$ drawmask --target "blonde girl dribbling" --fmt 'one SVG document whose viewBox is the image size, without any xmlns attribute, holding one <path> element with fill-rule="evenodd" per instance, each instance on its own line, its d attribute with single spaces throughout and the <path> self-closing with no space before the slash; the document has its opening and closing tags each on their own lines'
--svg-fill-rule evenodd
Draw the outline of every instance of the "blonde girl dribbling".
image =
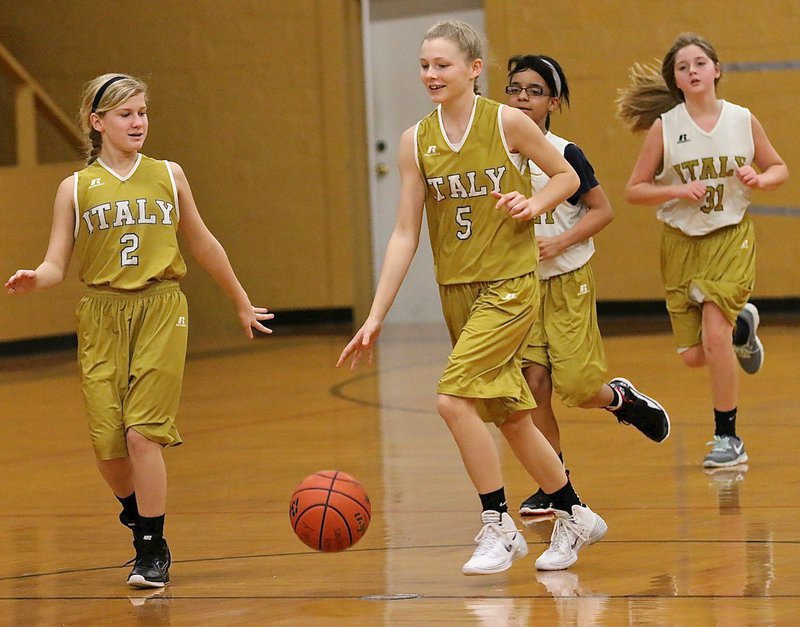
<svg viewBox="0 0 800 627">
<path fill-rule="evenodd" d="M 537 569 L 562 570 L 576 561 L 578 550 L 604 537 L 607 524 L 580 501 L 552 447 L 534 426 L 529 411 L 535 404 L 521 372 L 521 358 L 538 311 L 537 251 L 530 220 L 567 198 L 576 188 L 579 180 L 570 166 L 523 113 L 477 95 L 474 85 L 483 68 L 481 38 L 470 25 L 456 21 L 437 22 L 423 37 L 420 52 L 420 78 L 437 109 L 402 134 L 399 152 L 401 187 L 396 223 L 387 248 L 376 293 L 367 320 L 343 350 L 337 366 L 352 358 L 351 369 L 363 359 L 371 360 L 372 350 L 418 246 L 421 222 L 426 213 L 443 311 L 454 349 L 438 385 L 437 408 L 454 439 L 468 475 L 479 496 L 482 510 L 476 549 L 461 571 L 468 575 L 498 573 L 510 568 L 512 561 L 527 554 L 527 545 L 508 512 L 498 452 L 485 422 L 495 422 L 522 465 L 553 500 L 557 516 L 550 547 L 536 560 Z M 526 158 L 533 158 L 550 177 L 550 183 L 532 195 Z"/>
</svg>

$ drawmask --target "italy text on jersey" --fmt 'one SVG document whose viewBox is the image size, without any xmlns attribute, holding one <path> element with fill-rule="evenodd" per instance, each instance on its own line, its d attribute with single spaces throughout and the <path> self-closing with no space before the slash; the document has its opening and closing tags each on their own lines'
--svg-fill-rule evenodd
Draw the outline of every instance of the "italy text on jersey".
<svg viewBox="0 0 800 627">
<path fill-rule="evenodd" d="M 501 194 L 501 181 L 506 171 L 505 165 L 495 168 L 486 168 L 481 175 L 475 171 L 469 171 L 463 174 L 459 173 L 426 178 L 434 193 L 435 200 L 440 201 L 446 198 L 469 198 L 487 196 L 493 191 Z M 491 189 L 487 188 L 487 184 L 491 184 Z M 447 178 L 447 184 L 444 183 Z"/>
<path fill-rule="evenodd" d="M 155 199 L 156 210 L 148 206 L 147 199 L 140 199 L 135 200 L 135 209 L 129 200 L 118 200 L 113 203 L 102 203 L 83 212 L 82 217 L 86 225 L 89 234 L 93 233 L 96 229 L 101 231 L 116 227 L 123 227 L 146 224 L 152 224 L 173 225 L 174 206 L 170 201 Z"/>
</svg>

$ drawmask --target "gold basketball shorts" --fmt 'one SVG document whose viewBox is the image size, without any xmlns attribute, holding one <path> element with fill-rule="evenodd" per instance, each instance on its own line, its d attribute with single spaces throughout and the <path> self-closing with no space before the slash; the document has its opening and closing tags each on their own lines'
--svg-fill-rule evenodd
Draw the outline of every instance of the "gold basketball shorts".
<svg viewBox="0 0 800 627">
<path fill-rule="evenodd" d="M 703 236 L 689 236 L 674 228 L 665 225 L 662 236 L 661 259 L 661 269 L 666 295 L 666 303 L 678 351 L 683 350 L 701 343 L 702 304 L 706 302 L 714 303 L 732 325 L 751 295 L 755 282 L 756 251 L 754 226 L 750 216 L 746 215 L 739 224 L 724 227 Z"/>
<path fill-rule="evenodd" d="M 181 391 L 186 351 L 188 324 L 187 302 L 176 281 L 162 281 L 136 292 L 116 290 L 111 288 L 88 288 L 78 307 L 78 358 L 92 444 L 99 460 L 127 457 L 126 431 L 134 429 L 148 439 L 164 446 L 175 446 L 182 442 L 174 423 Z"/>
<path fill-rule="evenodd" d="M 535 403 L 521 371 L 522 354 L 529 341 L 532 328 L 538 312 L 538 280 L 533 272 L 516 278 L 487 282 L 446 285 L 440 285 L 440 296 L 444 315 L 453 346 L 446 368 L 439 382 L 437 390 L 440 394 L 475 399 L 478 412 L 484 421 L 501 424 L 510 413 L 535 408 Z"/>
<path fill-rule="evenodd" d="M 566 406 L 575 407 L 595 397 L 604 383 L 607 369 L 603 344 L 598 325 L 596 307 L 595 284 L 591 266 L 587 263 L 578 269 L 540 281 L 540 314 L 535 323 L 531 340 L 523 355 L 523 368 L 533 364 L 538 364 L 550 370 L 554 389 Z"/>
</svg>

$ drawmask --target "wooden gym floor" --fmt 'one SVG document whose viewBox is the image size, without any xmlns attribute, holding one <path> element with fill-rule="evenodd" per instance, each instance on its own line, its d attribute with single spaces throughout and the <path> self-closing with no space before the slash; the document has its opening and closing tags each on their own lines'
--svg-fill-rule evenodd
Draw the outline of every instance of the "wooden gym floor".
<svg viewBox="0 0 800 627">
<path fill-rule="evenodd" d="M 353 372 L 332 367 L 349 336 L 344 333 L 287 335 L 194 350 L 187 366 L 179 425 L 186 444 L 165 454 L 171 481 L 166 532 L 174 555 L 171 587 L 155 592 L 128 590 L 124 562 L 132 556 L 129 533 L 116 521 L 118 506 L 96 471 L 85 428 L 79 383 L 72 351 L 0 360 L 0 471 L 0 625 L 258 625 L 379 624 L 562 625 L 622 624 L 703 625 L 796 624 L 800 603 L 800 517 L 797 470 L 800 454 L 797 320 L 764 319 L 765 368 L 755 377 L 742 376 L 739 428 L 751 460 L 746 466 L 709 474 L 700 466 L 713 430 L 706 373 L 681 367 L 662 321 L 637 326 L 649 332 L 626 336 L 605 328 L 609 376 L 625 376 L 667 406 L 672 418 L 672 435 L 658 446 L 601 410 L 569 410 L 558 405 L 566 460 L 578 492 L 610 525 L 606 539 L 584 551 L 569 571 L 537 574 L 532 561 L 547 547 L 552 521 L 521 521 L 531 554 L 503 574 L 467 578 L 459 573 L 479 528 L 479 505 L 447 430 L 435 413 L 435 384 L 450 347 L 440 326 L 387 329 L 376 367 Z M 362 480 L 372 499 L 374 516 L 366 537 L 343 554 L 316 554 L 294 537 L 286 514 L 292 488 L 306 475 L 320 469 L 341 469 Z M 500 439 L 508 497 L 514 509 L 534 488 Z"/>
</svg>

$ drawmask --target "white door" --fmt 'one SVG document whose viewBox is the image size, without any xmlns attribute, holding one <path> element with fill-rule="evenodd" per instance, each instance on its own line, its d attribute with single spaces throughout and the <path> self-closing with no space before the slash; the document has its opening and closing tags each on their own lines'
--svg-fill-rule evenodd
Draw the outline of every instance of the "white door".
<svg viewBox="0 0 800 627">
<path fill-rule="evenodd" d="M 481 0 L 454 0 L 435 2 L 428 0 L 369 0 L 369 25 L 365 34 L 371 127 L 370 138 L 370 156 L 372 168 L 372 216 L 373 275 L 376 286 L 386 247 L 394 225 L 400 183 L 397 167 L 397 154 L 400 135 L 434 108 L 419 79 L 419 48 L 423 34 L 437 21 L 444 19 L 459 19 L 474 25 L 481 33 L 485 30 Z M 432 254 L 426 225 L 424 220 L 419 249 L 386 323 L 442 322 L 438 291 L 433 275 Z M 489 85 L 484 75 L 481 80 L 482 85 Z"/>
</svg>

